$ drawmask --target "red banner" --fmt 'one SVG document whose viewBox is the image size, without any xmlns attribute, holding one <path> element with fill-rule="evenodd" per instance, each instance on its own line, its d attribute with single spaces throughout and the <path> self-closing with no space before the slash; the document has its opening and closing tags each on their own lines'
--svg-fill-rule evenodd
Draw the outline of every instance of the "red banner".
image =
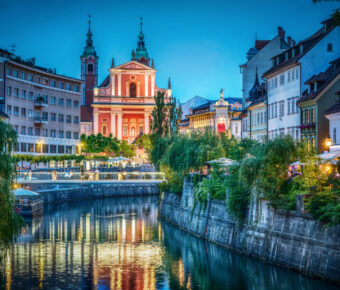
<svg viewBox="0 0 340 290">
<path fill-rule="evenodd" d="M 218 123 L 217 125 L 218 133 L 222 133 L 225 132 L 225 124 L 223 123 Z"/>
</svg>

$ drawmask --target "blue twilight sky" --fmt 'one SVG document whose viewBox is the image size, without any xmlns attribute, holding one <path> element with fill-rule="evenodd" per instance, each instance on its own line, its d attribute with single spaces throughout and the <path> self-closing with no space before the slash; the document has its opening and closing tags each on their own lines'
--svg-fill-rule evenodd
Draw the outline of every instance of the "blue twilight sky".
<svg viewBox="0 0 340 290">
<path fill-rule="evenodd" d="M 16 53 L 24 58 L 36 56 L 38 65 L 46 67 L 57 68 L 57 73 L 80 78 L 80 56 L 84 48 L 88 26 L 88 13 L 92 14 L 92 28 L 94 43 L 99 58 L 99 78 L 100 82 L 106 77 L 113 55 L 116 66 L 130 60 L 131 50 L 137 46 L 137 36 L 139 32 L 139 17 L 143 15 L 145 39 L 150 58 L 154 58 L 157 71 L 156 82 L 159 87 L 166 87 L 170 75 L 174 95 L 184 101 L 196 95 L 213 99 L 218 98 L 220 89 L 225 87 L 225 96 L 241 97 L 241 77 L 239 65 L 244 63 L 247 50 L 254 45 L 255 35 L 260 39 L 271 39 L 277 32 L 277 26 L 282 26 L 293 39 L 299 41 L 319 29 L 321 21 L 325 19 L 340 5 L 340 1 L 329 1 L 313 4 L 312 0 L 254 0 L 222 1 L 212 0 L 208 1 L 198 0 L 120 0 L 96 0 L 0 0 L 0 25 L 1 29 L 0 48 L 10 49 L 12 44 L 16 44 Z"/>
</svg>

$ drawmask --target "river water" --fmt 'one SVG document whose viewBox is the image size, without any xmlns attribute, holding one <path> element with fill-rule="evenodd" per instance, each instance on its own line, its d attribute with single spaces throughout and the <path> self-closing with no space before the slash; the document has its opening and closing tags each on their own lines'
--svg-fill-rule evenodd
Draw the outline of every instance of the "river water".
<svg viewBox="0 0 340 290">
<path fill-rule="evenodd" d="M 26 220 L 26 225 L 19 238 L 10 250 L 3 266 L 3 277 L 0 282 L 0 289 L 202 289 L 310 289 L 339 289 L 319 280 L 304 276 L 292 271 L 264 263 L 249 257 L 243 256 L 198 239 L 166 223 L 157 219 L 157 197 L 134 197 L 132 198 L 120 198 L 59 204 L 45 208 L 43 217 Z"/>
</svg>

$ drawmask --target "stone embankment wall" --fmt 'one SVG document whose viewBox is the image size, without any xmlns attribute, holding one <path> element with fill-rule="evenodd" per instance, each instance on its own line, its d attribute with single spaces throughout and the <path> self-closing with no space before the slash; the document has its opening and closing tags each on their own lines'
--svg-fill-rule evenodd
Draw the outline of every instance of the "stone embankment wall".
<svg viewBox="0 0 340 290">
<path fill-rule="evenodd" d="M 199 204 L 194 208 L 193 185 L 188 182 L 184 182 L 182 197 L 169 193 L 162 195 L 159 212 L 163 219 L 197 236 L 227 248 L 233 249 L 245 254 L 259 258 L 263 260 L 327 280 L 340 285 L 340 226 L 325 228 L 320 223 L 315 221 L 307 214 L 292 212 L 288 213 L 276 210 L 268 206 L 266 202 L 253 200 L 250 206 L 246 221 L 243 225 L 238 225 L 227 212 L 225 201 L 218 201 L 214 200 L 208 201 L 206 207 Z"/>
<path fill-rule="evenodd" d="M 106 183 L 102 182 L 98 183 L 94 182 L 85 182 L 87 183 L 65 184 L 61 183 L 55 184 L 31 184 L 22 186 L 26 188 L 38 192 L 43 198 L 45 203 L 63 202 L 68 201 L 88 199 L 95 199 L 111 197 L 130 196 L 138 196 L 142 195 L 146 196 L 151 195 L 157 195 L 159 192 L 158 185 L 152 182 L 146 183 L 131 182 L 111 183 L 110 182 Z"/>
</svg>

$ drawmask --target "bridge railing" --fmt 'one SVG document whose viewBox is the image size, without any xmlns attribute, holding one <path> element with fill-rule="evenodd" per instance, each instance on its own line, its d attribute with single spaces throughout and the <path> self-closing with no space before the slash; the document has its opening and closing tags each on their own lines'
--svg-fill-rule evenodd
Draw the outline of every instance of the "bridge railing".
<svg viewBox="0 0 340 290">
<path fill-rule="evenodd" d="M 115 180 L 120 181 L 127 180 L 125 181 L 134 180 L 164 180 L 166 175 L 162 172 L 98 172 L 88 171 L 83 173 L 79 172 L 72 173 L 72 172 L 67 173 L 63 172 L 31 172 L 33 173 L 25 172 L 21 172 L 17 174 L 16 180 L 17 182 L 36 181 L 110 181 Z"/>
</svg>

